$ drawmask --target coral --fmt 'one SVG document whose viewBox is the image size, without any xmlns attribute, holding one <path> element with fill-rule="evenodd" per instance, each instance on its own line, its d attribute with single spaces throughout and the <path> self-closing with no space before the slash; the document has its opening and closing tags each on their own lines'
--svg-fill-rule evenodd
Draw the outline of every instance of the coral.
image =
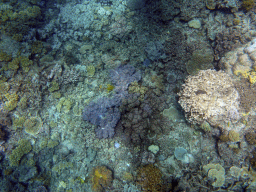
<svg viewBox="0 0 256 192">
<path fill-rule="evenodd" d="M 25 96 L 21 98 L 18 104 L 18 108 L 19 107 L 22 109 L 26 109 L 27 107 L 27 102 L 28 98 Z"/>
<path fill-rule="evenodd" d="M 252 84 L 256 83 L 256 72 L 251 72 L 251 74 L 249 76 L 249 82 Z"/>
<path fill-rule="evenodd" d="M 141 78 L 141 72 L 136 70 L 133 66 L 129 65 L 120 65 L 120 66 L 116 68 L 109 71 L 109 75 L 112 81 L 112 82 L 115 86 L 115 87 L 114 91 L 118 94 L 125 94 L 127 91 L 130 84 L 135 81 L 139 81 Z"/>
<path fill-rule="evenodd" d="M 94 66 L 92 65 L 91 65 L 87 66 L 86 70 L 87 68 L 87 73 L 89 77 L 93 77 L 95 75 L 95 71 L 96 71 Z"/>
<path fill-rule="evenodd" d="M 53 92 L 52 96 L 54 97 L 52 98 L 59 99 L 61 98 L 61 93 L 57 91 L 55 92 Z"/>
<path fill-rule="evenodd" d="M 14 58 L 11 62 L 8 63 L 8 69 L 16 71 L 18 68 L 19 70 L 20 65 L 19 67 L 19 59 L 18 58 Z"/>
<path fill-rule="evenodd" d="M 4 95 L 7 94 L 10 88 L 10 85 L 8 83 L 4 82 L 0 82 L 0 99 L 3 100 Z"/>
<path fill-rule="evenodd" d="M 238 179 L 241 177 L 241 178 L 245 179 L 249 177 L 249 172 L 248 167 L 244 167 L 240 168 L 235 166 L 232 166 L 230 169 L 230 174 L 234 177 Z"/>
<path fill-rule="evenodd" d="M 256 105 L 256 96 L 255 98 L 256 92 L 256 84 L 252 84 L 246 79 L 241 79 L 241 80 L 236 82 L 235 86 L 238 92 L 239 92 L 240 100 L 240 105 L 241 109 L 243 109 L 245 113 L 247 113 L 251 111 Z"/>
<path fill-rule="evenodd" d="M 12 94 L 9 93 L 5 94 L 5 98 L 8 100 L 5 102 L 5 104 L 4 108 L 9 111 L 11 111 L 15 109 L 17 105 L 19 97 L 17 97 L 19 96 L 15 93 Z"/>
<path fill-rule="evenodd" d="M 92 187 L 93 191 L 99 192 L 106 191 L 107 188 L 110 187 L 111 184 L 113 180 L 112 173 L 112 171 L 105 166 L 99 166 L 94 168 L 91 176 L 92 178 Z"/>
<path fill-rule="evenodd" d="M 116 18 L 116 21 L 109 26 L 109 33 L 110 35 L 120 39 L 125 37 L 124 36 L 126 35 L 132 31 L 132 25 L 129 23 L 128 23 L 126 18 L 124 17 L 120 17 Z"/>
<path fill-rule="evenodd" d="M 215 60 L 220 60 L 223 56 L 226 53 L 238 47 L 243 43 L 247 43 L 247 42 L 252 39 L 248 38 L 245 38 L 245 35 L 242 34 L 244 33 L 241 28 L 237 28 L 233 27 L 235 28 L 229 28 L 220 32 L 216 34 L 216 37 L 214 51 L 214 56 Z"/>
<path fill-rule="evenodd" d="M 104 138 L 113 137 L 113 136 L 115 132 L 114 130 L 120 118 L 121 114 L 119 107 L 121 103 L 121 99 L 117 96 L 115 96 L 112 98 L 103 97 L 94 102 L 90 102 L 85 108 L 83 114 L 83 119 L 97 126 L 96 130 L 96 134 L 98 138 Z"/>
<path fill-rule="evenodd" d="M 52 92 L 56 91 L 60 89 L 58 82 L 54 81 L 52 81 L 49 89 L 47 89 L 51 92 Z"/>
<path fill-rule="evenodd" d="M 26 15 L 30 18 L 35 18 L 41 15 L 41 11 L 40 7 L 36 6 L 31 6 L 33 7 L 29 7 L 24 11 L 26 11 Z"/>
<path fill-rule="evenodd" d="M 25 132 L 33 136 L 34 136 L 39 133 L 40 130 L 42 126 L 42 121 L 40 117 L 31 117 L 24 122 Z"/>
<path fill-rule="evenodd" d="M 33 63 L 33 61 L 31 60 L 29 60 L 29 58 L 24 56 L 20 56 L 15 58 L 10 62 L 8 64 L 8 69 L 16 71 L 17 70 L 21 67 L 22 68 L 24 72 L 28 72 L 29 70 L 29 65 L 30 67 Z"/>
<path fill-rule="evenodd" d="M 195 76 L 189 76 L 186 80 L 180 93 L 179 103 L 185 111 L 187 120 L 191 123 L 196 124 L 200 124 L 205 120 L 213 126 L 220 125 L 218 126 L 224 127 L 229 121 L 236 122 L 240 119 L 239 108 L 239 95 L 232 82 L 232 80 L 226 72 L 211 70 L 202 70 Z"/>
<path fill-rule="evenodd" d="M 214 58 L 213 56 L 213 52 L 212 50 L 208 48 L 208 49 L 197 50 L 193 52 L 191 59 L 186 63 L 186 67 L 187 71 L 190 75 L 194 75 L 197 74 L 198 71 L 202 70 L 211 69 L 213 68 L 213 64 L 212 63 Z"/>
<path fill-rule="evenodd" d="M 22 116 L 20 117 L 15 117 L 12 119 L 13 125 L 13 129 L 17 130 L 15 129 L 19 128 L 23 127 L 23 125 L 26 119 L 26 117 Z"/>
<path fill-rule="evenodd" d="M 255 1 L 253 0 L 243 0 L 242 5 L 242 9 L 243 7 L 246 11 L 250 11 L 255 5 Z"/>
<path fill-rule="evenodd" d="M 53 166 L 52 171 L 57 172 L 59 174 L 61 174 L 62 170 L 66 169 L 67 168 L 72 168 L 73 167 L 73 163 L 65 161 L 63 161 Z"/>
<path fill-rule="evenodd" d="M 133 82 L 132 82 L 129 87 L 128 92 L 131 93 L 139 93 L 140 95 L 139 100 L 142 101 L 143 101 L 145 95 L 148 90 L 148 88 L 144 86 L 139 85 L 137 81 Z"/>
<path fill-rule="evenodd" d="M 150 145 L 148 148 L 148 150 L 152 152 L 153 154 L 157 154 L 159 150 L 159 146 L 155 145 Z"/>
<path fill-rule="evenodd" d="M 211 10 L 214 10 L 216 6 L 216 4 L 215 0 L 206 0 L 206 2 L 205 3 L 207 8 Z"/>
<path fill-rule="evenodd" d="M 7 35 L 11 36 L 12 38 L 17 40 L 22 41 L 23 37 L 27 34 L 29 30 L 38 23 L 40 19 L 39 18 L 41 15 L 41 10 L 39 6 L 28 6 L 24 4 L 22 6 L 17 2 L 11 2 L 12 6 L 5 5 L 7 6 L 5 8 L 0 10 L 0 19 L 2 27 L 1 28 L 3 32 Z"/>
<path fill-rule="evenodd" d="M 240 140 L 240 136 L 239 133 L 233 130 L 229 131 L 229 132 L 228 136 L 230 141 L 234 142 L 238 142 Z"/>
<path fill-rule="evenodd" d="M 181 147 L 176 147 L 174 152 L 174 156 L 175 156 L 177 160 L 179 160 L 183 163 L 190 163 L 194 161 L 194 157 L 190 154 L 189 154 L 185 148 Z"/>
<path fill-rule="evenodd" d="M 200 126 L 200 128 L 206 132 L 210 132 L 212 129 L 210 125 L 207 121 L 204 121 Z"/>
<path fill-rule="evenodd" d="M 79 82 L 80 72 L 78 70 L 71 68 L 73 69 L 67 68 L 65 68 L 65 69 L 61 75 L 60 76 L 56 75 L 56 79 L 57 78 L 59 79 L 59 83 L 63 84 L 67 85 L 65 84 L 76 83 L 78 80 Z"/>
<path fill-rule="evenodd" d="M 20 56 L 18 57 L 22 70 L 23 68 L 23 71 L 27 73 L 29 70 L 30 69 L 29 66 L 33 65 L 33 61 L 31 60 L 29 60 L 29 58 L 24 56 Z"/>
<path fill-rule="evenodd" d="M 67 113 L 69 112 L 71 108 L 73 103 L 70 99 L 70 98 L 61 97 L 59 100 L 59 101 L 56 107 L 58 112 L 64 111 L 63 112 Z"/>
<path fill-rule="evenodd" d="M 46 52 L 46 50 L 45 49 L 42 41 L 37 41 L 33 42 L 31 49 L 31 53 L 34 54 L 42 54 Z"/>
<path fill-rule="evenodd" d="M 108 92 L 112 92 L 110 91 L 114 90 L 115 87 L 113 85 L 109 84 L 107 84 L 107 89 L 106 87 L 107 91 Z"/>
<path fill-rule="evenodd" d="M 183 3 L 180 6 L 181 13 L 180 14 L 181 19 L 185 21 L 188 21 L 194 18 L 198 17 L 199 12 L 200 13 L 199 9 L 200 10 L 205 6 L 203 2 L 201 1 L 200 1 L 196 3 L 193 1 L 181 1 Z"/>
<path fill-rule="evenodd" d="M 163 183 L 162 178 L 162 174 L 159 168 L 158 168 L 151 164 L 144 166 L 139 168 L 138 170 L 137 179 L 137 183 L 142 186 L 143 191 L 151 191 L 153 192 L 162 191 L 162 185 Z"/>
<path fill-rule="evenodd" d="M 229 136 L 225 134 L 221 134 L 223 135 L 220 135 L 219 139 L 223 142 L 228 142 L 229 140 Z"/>
<path fill-rule="evenodd" d="M 158 41 L 154 42 L 149 42 L 146 47 L 145 50 L 147 54 L 148 59 L 150 59 L 152 61 L 160 59 L 164 59 L 166 57 L 164 53 L 164 47 L 162 43 Z"/>
<path fill-rule="evenodd" d="M 132 182 L 134 178 L 132 173 L 128 172 L 124 172 L 122 176 L 122 180 L 125 182 Z"/>
<path fill-rule="evenodd" d="M 219 164 L 208 164 L 203 166 L 203 169 L 207 174 L 209 178 L 215 179 L 215 180 L 212 184 L 213 187 L 220 187 L 224 185 L 225 181 L 225 169 Z"/>
<path fill-rule="evenodd" d="M 2 62 L 3 61 L 7 62 L 11 61 L 12 57 L 6 53 L 1 50 L 0 51 L 0 61 Z"/>
<path fill-rule="evenodd" d="M 245 138 L 247 142 L 251 145 L 255 145 L 256 143 L 256 133 L 254 132 L 248 132 L 245 134 Z"/>
<path fill-rule="evenodd" d="M 11 166 L 18 166 L 21 159 L 25 154 L 29 153 L 32 149 L 32 147 L 30 141 L 25 139 L 22 139 L 18 141 L 18 145 L 19 144 L 14 150 L 13 149 L 10 155 L 9 156 L 9 161 Z"/>
<path fill-rule="evenodd" d="M 59 145 L 59 142 L 55 140 L 49 140 L 47 144 L 48 149 L 49 148 L 53 148 L 58 145 Z"/>
<path fill-rule="evenodd" d="M 165 107 L 166 109 L 166 98 L 163 96 L 159 96 L 155 94 L 152 90 L 149 90 L 145 96 L 142 103 L 139 99 L 140 95 L 136 93 L 137 94 L 130 94 L 122 101 L 122 105 L 120 109 L 122 112 L 122 117 L 119 124 L 118 123 L 117 129 L 122 129 L 123 133 L 122 137 L 125 136 L 126 140 L 133 143 L 134 145 L 138 145 L 147 140 L 146 137 L 152 137 L 152 135 L 156 135 L 161 133 L 165 130 L 166 126 L 169 122 L 167 119 L 162 116 L 162 112 Z M 150 132 L 151 136 L 148 135 Z"/>
</svg>

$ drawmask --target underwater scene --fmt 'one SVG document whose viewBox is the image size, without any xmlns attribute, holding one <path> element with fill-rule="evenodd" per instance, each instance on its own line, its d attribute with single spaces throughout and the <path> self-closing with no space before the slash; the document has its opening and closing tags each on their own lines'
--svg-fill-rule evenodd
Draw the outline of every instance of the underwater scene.
<svg viewBox="0 0 256 192">
<path fill-rule="evenodd" d="M 256 0 L 51 0 L 0 0 L 0 192 L 214 192 L 256 192 Z"/>
</svg>

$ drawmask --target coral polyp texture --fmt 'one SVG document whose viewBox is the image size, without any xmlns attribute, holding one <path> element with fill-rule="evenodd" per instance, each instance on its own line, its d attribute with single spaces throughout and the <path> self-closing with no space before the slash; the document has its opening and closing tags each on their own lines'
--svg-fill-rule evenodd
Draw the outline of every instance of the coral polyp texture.
<svg viewBox="0 0 256 192">
<path fill-rule="evenodd" d="M 189 122 L 193 124 L 200 124 L 205 121 L 207 121 L 213 126 L 219 125 L 217 126 L 225 127 L 226 123 L 230 122 L 234 122 L 238 121 L 240 117 L 239 112 L 239 93 L 235 88 L 229 75 L 222 71 L 208 70 L 201 70 L 197 75 L 193 76 L 188 76 L 182 89 L 179 94 L 180 97 L 179 102 L 185 112 L 186 117 Z"/>
</svg>

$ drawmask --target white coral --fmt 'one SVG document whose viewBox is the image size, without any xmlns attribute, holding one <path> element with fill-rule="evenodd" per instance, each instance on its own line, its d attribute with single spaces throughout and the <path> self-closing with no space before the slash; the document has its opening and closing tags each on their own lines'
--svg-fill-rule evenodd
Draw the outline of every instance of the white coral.
<svg viewBox="0 0 256 192">
<path fill-rule="evenodd" d="M 229 75 L 222 71 L 209 70 L 201 70 L 196 76 L 188 76 L 179 95 L 180 97 L 179 102 L 184 110 L 186 114 L 187 120 L 191 123 L 196 124 L 200 124 L 205 120 L 209 122 L 212 126 L 218 125 L 220 126 L 228 122 L 232 122 L 236 121 L 240 118 L 239 111 L 239 95 L 237 91 L 233 85 L 232 80 Z"/>
</svg>

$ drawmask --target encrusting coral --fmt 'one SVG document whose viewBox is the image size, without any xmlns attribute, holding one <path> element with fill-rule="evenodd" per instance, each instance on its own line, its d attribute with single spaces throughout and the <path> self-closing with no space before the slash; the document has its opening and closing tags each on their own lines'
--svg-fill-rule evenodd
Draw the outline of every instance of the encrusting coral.
<svg viewBox="0 0 256 192">
<path fill-rule="evenodd" d="M 93 191 L 99 192 L 103 191 L 111 185 L 113 179 L 112 176 L 112 171 L 105 166 L 97 166 L 99 167 L 95 167 L 92 174 L 92 187 Z"/>
</svg>

